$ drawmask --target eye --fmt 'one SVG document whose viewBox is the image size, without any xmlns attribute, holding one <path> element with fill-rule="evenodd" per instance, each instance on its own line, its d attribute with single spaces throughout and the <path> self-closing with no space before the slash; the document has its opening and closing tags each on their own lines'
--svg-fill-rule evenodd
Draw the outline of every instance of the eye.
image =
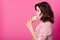
<svg viewBox="0 0 60 40">
<path fill-rule="evenodd" d="M 39 10 L 35 10 L 38 11 L 39 13 Z"/>
</svg>

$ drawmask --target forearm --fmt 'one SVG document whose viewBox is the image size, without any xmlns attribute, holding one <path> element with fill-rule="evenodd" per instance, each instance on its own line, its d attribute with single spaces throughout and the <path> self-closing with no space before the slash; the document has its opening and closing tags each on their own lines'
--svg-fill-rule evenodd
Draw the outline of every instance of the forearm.
<svg viewBox="0 0 60 40">
<path fill-rule="evenodd" d="M 37 36 L 33 28 L 32 27 L 30 31 L 34 40 L 37 40 Z"/>
<path fill-rule="evenodd" d="M 31 19 L 27 22 L 27 26 L 31 33 L 34 40 L 37 40 L 37 36 L 34 30 L 33 25 L 34 20 L 35 21 L 33 17 L 32 19 Z"/>
</svg>

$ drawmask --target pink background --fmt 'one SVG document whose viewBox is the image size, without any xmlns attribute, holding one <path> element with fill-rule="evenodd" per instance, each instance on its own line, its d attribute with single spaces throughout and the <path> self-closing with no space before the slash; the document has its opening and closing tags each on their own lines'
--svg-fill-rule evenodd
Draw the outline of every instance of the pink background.
<svg viewBox="0 0 60 40">
<path fill-rule="evenodd" d="M 53 26 L 53 40 L 60 40 L 60 0 L 0 0 L 0 40 L 32 40 L 32 36 L 30 32 L 27 28 L 25 24 L 27 21 L 28 20 L 35 15 L 35 11 L 34 6 L 35 4 L 42 1 L 46 1 L 49 2 L 49 3 L 51 6 L 55 16 L 55 22 Z"/>
</svg>

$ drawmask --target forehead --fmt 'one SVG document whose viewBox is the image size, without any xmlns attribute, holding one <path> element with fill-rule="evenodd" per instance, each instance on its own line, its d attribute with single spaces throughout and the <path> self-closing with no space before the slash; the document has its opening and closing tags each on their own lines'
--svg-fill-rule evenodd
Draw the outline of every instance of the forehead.
<svg viewBox="0 0 60 40">
<path fill-rule="evenodd" d="M 36 10 L 40 10 L 41 9 L 37 6 L 36 5 Z"/>
</svg>

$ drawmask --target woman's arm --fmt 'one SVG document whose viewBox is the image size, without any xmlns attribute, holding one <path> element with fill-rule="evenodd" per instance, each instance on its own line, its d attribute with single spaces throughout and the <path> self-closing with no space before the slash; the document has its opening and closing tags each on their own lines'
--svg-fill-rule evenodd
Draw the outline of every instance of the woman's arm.
<svg viewBox="0 0 60 40">
<path fill-rule="evenodd" d="M 34 30 L 33 25 L 34 19 L 32 19 L 27 22 L 27 26 L 31 33 L 34 40 L 37 40 L 37 36 Z"/>
<path fill-rule="evenodd" d="M 33 28 L 32 27 L 30 31 L 34 40 L 37 40 L 37 36 Z"/>
</svg>

